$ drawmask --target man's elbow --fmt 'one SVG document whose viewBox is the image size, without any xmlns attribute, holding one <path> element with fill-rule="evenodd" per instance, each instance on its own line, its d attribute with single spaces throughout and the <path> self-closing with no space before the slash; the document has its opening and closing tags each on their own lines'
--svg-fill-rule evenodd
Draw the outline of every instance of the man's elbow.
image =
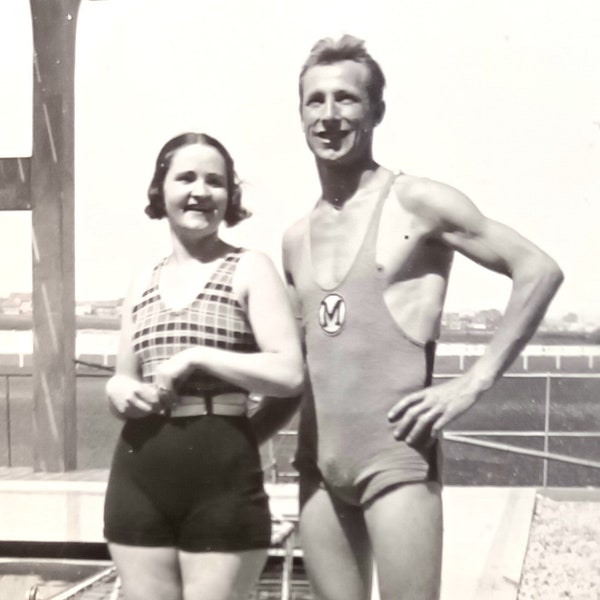
<svg viewBox="0 0 600 600">
<path fill-rule="evenodd" d="M 541 251 L 530 253 L 527 257 L 517 262 L 511 276 L 514 284 L 519 287 L 524 286 L 526 289 L 532 287 L 550 298 L 554 295 L 564 280 L 564 274 L 562 270 L 555 260 L 548 255 Z"/>
<path fill-rule="evenodd" d="M 522 276 L 521 281 L 526 282 L 547 297 L 552 298 L 564 280 L 564 274 L 561 268 L 553 258 L 546 254 L 540 251 L 539 254 L 532 256 L 530 260 L 523 264 Z"/>
<path fill-rule="evenodd" d="M 540 276 L 552 292 L 556 292 L 564 280 L 564 273 L 556 261 L 547 255 L 544 255 L 542 260 L 540 261 L 539 272 Z"/>
</svg>

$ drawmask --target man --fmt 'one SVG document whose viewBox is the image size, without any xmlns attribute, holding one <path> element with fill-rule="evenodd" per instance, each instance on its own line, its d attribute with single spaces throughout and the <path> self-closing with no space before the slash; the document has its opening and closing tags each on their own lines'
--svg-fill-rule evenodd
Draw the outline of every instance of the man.
<svg viewBox="0 0 600 600">
<path fill-rule="evenodd" d="M 303 402 L 297 460 L 301 491 L 300 530 L 307 572 L 319 600 L 364 600 L 370 596 L 372 563 L 376 562 L 381 599 L 432 600 L 439 597 L 442 538 L 442 509 L 437 437 L 442 428 L 469 408 L 494 384 L 532 336 L 563 277 L 555 261 L 513 230 L 482 215 L 464 194 L 441 183 L 404 174 L 394 174 L 372 160 L 373 132 L 384 116 L 384 75 L 361 41 L 346 35 L 338 41 L 322 40 L 314 46 L 300 74 L 300 112 L 307 143 L 315 158 L 323 194 L 310 214 L 287 231 L 284 238 L 284 268 L 302 319 L 312 397 Z M 463 376 L 430 388 L 433 355 L 454 251 L 512 279 L 513 287 L 504 317 L 485 354 Z"/>
</svg>

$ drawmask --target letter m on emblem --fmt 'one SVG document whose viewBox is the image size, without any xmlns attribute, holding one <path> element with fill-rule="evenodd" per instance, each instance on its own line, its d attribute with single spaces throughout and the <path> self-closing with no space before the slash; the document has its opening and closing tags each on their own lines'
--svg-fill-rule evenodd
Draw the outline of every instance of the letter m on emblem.
<svg viewBox="0 0 600 600">
<path fill-rule="evenodd" d="M 344 299 L 339 294 L 330 294 L 321 301 L 319 309 L 319 323 L 324 332 L 329 335 L 335 335 L 339 333 L 344 326 L 346 315 L 346 307 Z"/>
</svg>

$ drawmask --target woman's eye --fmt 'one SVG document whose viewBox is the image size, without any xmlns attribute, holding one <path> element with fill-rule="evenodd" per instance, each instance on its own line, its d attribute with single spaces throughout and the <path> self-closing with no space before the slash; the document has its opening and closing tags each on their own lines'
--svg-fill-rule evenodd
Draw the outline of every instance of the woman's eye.
<svg viewBox="0 0 600 600">
<path fill-rule="evenodd" d="M 184 172 L 176 176 L 175 180 L 177 181 L 189 183 L 194 181 L 196 178 L 195 174 L 192 172 Z"/>
<path fill-rule="evenodd" d="M 217 175 L 208 175 L 206 178 L 206 184 L 215 187 L 225 187 L 225 182 L 224 178 Z"/>
</svg>

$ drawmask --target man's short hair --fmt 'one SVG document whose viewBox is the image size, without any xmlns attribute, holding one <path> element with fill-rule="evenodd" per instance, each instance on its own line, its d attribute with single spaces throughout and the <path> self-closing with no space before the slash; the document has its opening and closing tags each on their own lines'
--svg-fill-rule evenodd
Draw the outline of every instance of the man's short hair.
<svg viewBox="0 0 600 600">
<path fill-rule="evenodd" d="M 303 77 L 309 68 L 319 65 L 328 65 L 347 60 L 363 64 L 368 68 L 370 76 L 368 86 L 370 100 L 374 103 L 380 103 L 383 99 L 383 92 L 385 85 L 385 78 L 381 68 L 366 49 L 364 41 L 351 35 L 346 34 L 336 40 L 332 38 L 323 38 L 314 45 L 301 69 L 299 79 L 299 91 L 301 99 L 303 90 L 302 85 Z"/>
</svg>

